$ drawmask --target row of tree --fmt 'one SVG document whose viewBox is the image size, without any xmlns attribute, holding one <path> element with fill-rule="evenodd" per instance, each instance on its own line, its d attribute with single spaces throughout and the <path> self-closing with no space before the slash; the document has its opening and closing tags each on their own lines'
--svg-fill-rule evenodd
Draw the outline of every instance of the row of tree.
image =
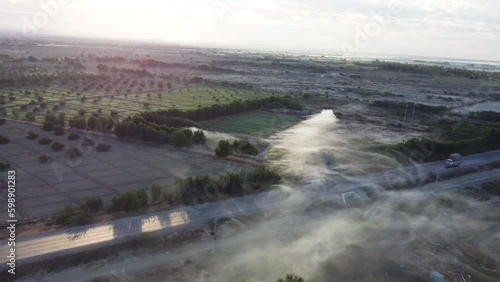
<svg viewBox="0 0 500 282">
<path fill-rule="evenodd" d="M 424 162 L 440 160 L 447 158 L 451 153 L 458 153 L 466 155 L 485 152 L 491 150 L 495 150 L 500 149 L 500 129 L 492 128 L 484 131 L 483 136 L 477 138 L 464 140 L 452 141 L 446 141 L 434 140 L 426 138 L 412 138 L 403 143 L 388 146 L 387 151 L 396 151 L 409 158 Z"/>
<path fill-rule="evenodd" d="M 155 123 L 146 121 L 143 117 L 136 116 L 133 118 L 128 118 L 121 122 L 118 122 L 115 126 L 114 133 L 121 138 L 126 137 L 145 140 L 146 141 L 151 141 L 160 144 L 171 144 L 177 147 L 190 146 L 194 144 L 203 144 L 207 141 L 204 132 L 200 130 L 193 131 L 187 128 L 182 129 L 165 125 L 159 125 Z"/>
<path fill-rule="evenodd" d="M 376 60 L 370 63 L 355 63 L 358 65 L 367 65 L 372 67 L 374 66 L 384 70 L 403 72 L 410 73 L 424 74 L 446 76 L 451 76 L 464 77 L 472 79 L 479 79 L 491 77 L 500 77 L 499 73 L 489 73 L 485 71 L 481 71 L 471 70 L 463 68 L 458 68 L 446 66 L 437 65 L 419 64 L 401 63 L 395 62 L 389 62 Z"/>
<path fill-rule="evenodd" d="M 107 117 L 101 116 L 97 117 L 93 115 L 87 119 L 81 115 L 79 116 L 75 116 L 69 120 L 69 127 L 74 128 L 85 130 L 89 129 L 90 130 L 100 131 L 105 132 L 111 132 L 114 126 L 114 121 L 111 117 Z"/>
<path fill-rule="evenodd" d="M 293 109 L 300 110 L 301 106 L 299 101 L 289 95 L 285 96 L 273 96 L 264 98 L 241 101 L 241 100 L 225 104 L 214 104 L 214 105 L 191 110 L 184 110 L 184 111 L 176 109 L 158 110 L 151 112 L 145 112 L 141 114 L 147 122 L 153 122 L 159 124 L 164 124 L 166 119 L 173 117 L 181 118 L 196 121 L 200 121 L 230 115 L 257 110 L 263 108 L 273 109 L 274 108 L 283 108 L 285 107 Z"/>
<path fill-rule="evenodd" d="M 471 112 L 469 115 L 470 119 L 471 118 L 492 122 L 500 122 L 500 113 L 492 111 L 482 111 L 478 112 Z"/>
<path fill-rule="evenodd" d="M 118 68 L 115 66 L 110 67 L 104 64 L 100 64 L 96 67 L 99 71 L 104 72 L 110 71 L 114 73 L 121 73 L 143 78 L 144 77 L 154 77 L 151 73 L 144 69 L 138 69 L 122 68 Z"/>
<path fill-rule="evenodd" d="M 224 176 L 211 177 L 206 174 L 177 180 L 175 184 L 174 202 L 178 202 L 186 204 L 198 204 L 213 200 L 217 200 L 224 196 L 241 196 L 245 194 L 245 186 L 251 186 L 254 190 L 267 185 L 278 184 L 282 177 L 274 170 L 267 167 L 258 167 L 248 172 L 236 173 L 227 172 Z"/>
<path fill-rule="evenodd" d="M 69 71 L 53 73 L 43 73 L 27 74 L 20 72 L 12 71 L 7 73 L 0 73 L 0 87 L 7 87 L 20 86 L 44 84 L 48 84 L 56 82 L 72 83 L 86 81 L 105 80 L 109 78 L 109 77 L 103 74 L 92 74 L 80 72 Z"/>
<path fill-rule="evenodd" d="M 254 145 L 249 142 L 245 140 L 235 140 L 231 143 L 227 140 L 220 140 L 217 146 L 214 150 L 216 156 L 219 157 L 226 157 L 230 155 L 234 152 L 247 155 L 251 155 L 254 156 L 258 154 L 258 150 Z"/>
<path fill-rule="evenodd" d="M 413 104 L 408 104 L 404 102 L 393 101 L 385 100 L 376 100 L 371 103 L 372 107 L 373 106 L 392 109 L 399 110 L 405 110 L 408 106 L 408 110 L 412 110 Z M 415 110 L 420 112 L 427 113 L 441 113 L 445 112 L 449 109 L 448 108 L 444 106 L 435 106 L 423 104 L 417 103 L 419 104 L 415 104 Z"/>
</svg>

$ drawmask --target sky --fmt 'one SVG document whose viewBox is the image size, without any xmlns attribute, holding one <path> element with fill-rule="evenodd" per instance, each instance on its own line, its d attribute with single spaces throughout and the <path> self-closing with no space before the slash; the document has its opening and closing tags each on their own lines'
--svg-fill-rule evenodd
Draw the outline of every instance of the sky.
<svg viewBox="0 0 500 282">
<path fill-rule="evenodd" d="M 500 0 L 495 0 L 139 0 L 0 0 L 0 30 L 21 31 L 27 38 L 41 34 L 50 34 L 117 39 L 157 40 L 164 42 L 204 46 L 309 53 L 346 54 L 390 54 L 495 61 L 500 60 Z"/>
</svg>

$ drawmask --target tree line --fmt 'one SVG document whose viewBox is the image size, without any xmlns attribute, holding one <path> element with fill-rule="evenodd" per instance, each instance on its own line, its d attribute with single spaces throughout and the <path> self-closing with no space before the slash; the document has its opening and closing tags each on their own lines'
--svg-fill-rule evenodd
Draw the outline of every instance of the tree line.
<svg viewBox="0 0 500 282">
<path fill-rule="evenodd" d="M 376 100 L 371 103 L 372 106 L 392 109 L 399 110 L 405 110 L 408 105 L 408 110 L 412 110 L 413 104 L 408 104 L 404 102 L 391 101 L 385 100 Z M 445 106 L 435 106 L 417 103 L 416 105 L 415 103 L 415 110 L 420 112 L 427 113 L 442 113 L 447 111 L 449 109 Z"/>
<path fill-rule="evenodd" d="M 386 151 L 396 151 L 407 157 L 415 156 L 413 152 L 421 152 L 419 161 L 428 162 L 446 159 L 451 153 L 458 153 L 466 155 L 480 153 L 492 150 L 500 149 L 500 129 L 492 128 L 484 131 L 483 135 L 477 138 L 471 139 L 452 141 L 433 140 L 428 138 L 412 138 L 403 143 L 388 146 Z M 432 152 L 427 154 L 426 152 Z"/>
<path fill-rule="evenodd" d="M 143 78 L 144 77 L 153 77 L 153 74 L 144 69 L 138 69 L 122 68 L 118 68 L 115 66 L 110 67 L 104 64 L 99 64 L 97 67 L 98 70 L 102 72 L 106 72 L 110 71 L 114 73 L 121 73 L 128 74 L 134 76 Z"/>
<path fill-rule="evenodd" d="M 230 155 L 234 152 L 246 155 L 254 156 L 258 154 L 258 149 L 254 145 L 249 142 L 245 140 L 235 140 L 231 143 L 227 140 L 220 140 L 217 146 L 214 150 L 216 157 L 226 157 Z"/>
<path fill-rule="evenodd" d="M 477 119 L 485 121 L 494 122 L 500 122 L 500 113 L 492 111 L 482 111 L 478 112 L 471 112 L 469 115 L 470 118 Z"/>
<path fill-rule="evenodd" d="M 42 84 L 49 84 L 55 82 L 62 82 L 66 83 L 75 82 L 102 80 L 108 79 L 109 77 L 103 74 L 90 74 L 78 72 L 61 72 L 53 74 L 45 74 L 41 73 L 29 74 L 25 74 L 21 72 L 11 72 L 7 73 L 3 72 L 4 73 L 0 73 L 0 87 L 24 86 L 33 84 L 35 85 Z"/>
<path fill-rule="evenodd" d="M 364 65 L 373 67 L 373 66 L 377 67 L 382 70 L 395 71 L 409 73 L 423 74 L 445 76 L 451 76 L 464 77 L 472 79 L 481 79 L 491 77 L 500 77 L 500 74 L 496 73 L 490 73 L 483 71 L 470 70 L 463 68 L 458 68 L 436 65 L 416 64 L 393 62 L 389 62 L 377 60 L 369 63 L 356 63 L 356 65 Z"/>
<path fill-rule="evenodd" d="M 158 144 L 171 144 L 177 147 L 190 146 L 194 144 L 204 144 L 206 140 L 204 132 L 200 130 L 193 131 L 187 128 L 182 129 L 170 126 L 164 124 L 160 125 L 156 123 L 147 121 L 142 116 L 137 116 L 131 117 L 129 116 L 121 122 L 116 123 L 114 130 L 114 133 L 121 138 L 126 137 L 154 142 Z"/>
<path fill-rule="evenodd" d="M 302 109 L 299 101 L 288 95 L 286 96 L 273 96 L 264 98 L 241 101 L 243 100 L 234 101 L 230 103 L 222 104 L 215 104 L 211 106 L 202 107 L 197 109 L 187 110 L 169 109 L 165 110 L 163 109 L 150 112 L 145 112 L 141 114 L 144 119 L 149 122 L 153 122 L 159 124 L 163 124 L 167 119 L 172 117 L 181 118 L 193 121 L 199 121 L 211 119 L 224 116 L 257 110 L 263 108 L 273 109 L 274 108 L 288 108 L 298 110 Z"/>
</svg>

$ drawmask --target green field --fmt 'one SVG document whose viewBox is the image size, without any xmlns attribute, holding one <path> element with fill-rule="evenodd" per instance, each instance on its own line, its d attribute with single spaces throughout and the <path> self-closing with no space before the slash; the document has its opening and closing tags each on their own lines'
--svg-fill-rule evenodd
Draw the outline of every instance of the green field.
<svg viewBox="0 0 500 282">
<path fill-rule="evenodd" d="M 37 122 L 43 122 L 45 114 L 49 111 L 54 114 L 64 112 L 68 120 L 72 117 L 79 115 L 79 110 L 85 110 L 87 119 L 93 113 L 100 109 L 103 116 L 109 116 L 112 110 L 118 111 L 118 120 L 132 114 L 160 109 L 176 108 L 181 110 L 194 109 L 219 103 L 223 104 L 238 100 L 244 100 L 268 97 L 273 93 L 253 90 L 239 90 L 210 87 L 187 87 L 170 90 L 123 94 L 107 93 L 103 91 L 92 91 L 76 93 L 65 88 L 49 87 L 40 87 L 35 89 L 26 88 L 13 90 L 7 89 L 0 90 L 0 95 L 8 97 L 11 92 L 17 100 L 13 101 L 8 100 L 5 105 L 0 106 L 7 109 L 8 117 L 15 118 L 12 113 L 12 109 L 19 113 L 19 119 L 23 120 L 27 112 L 31 112 L 35 107 L 40 109 L 35 114 Z M 48 106 L 44 109 L 39 107 L 43 102 Z M 44 98 L 39 102 L 35 93 Z M 37 105 L 28 105 L 33 99 Z M 27 105 L 27 109 L 21 110 L 21 105 Z M 31 94 L 25 94 L 25 90 L 29 90 Z M 57 111 L 52 109 L 59 104 Z M 82 97 L 87 97 L 83 102 Z M 63 101 L 65 105 L 59 105 Z"/>
<path fill-rule="evenodd" d="M 289 127 L 297 123 L 302 120 L 302 117 L 295 115 L 284 114 L 259 111 L 252 112 L 213 119 L 199 123 L 204 129 L 221 132 L 253 135 L 266 136 Z"/>
</svg>

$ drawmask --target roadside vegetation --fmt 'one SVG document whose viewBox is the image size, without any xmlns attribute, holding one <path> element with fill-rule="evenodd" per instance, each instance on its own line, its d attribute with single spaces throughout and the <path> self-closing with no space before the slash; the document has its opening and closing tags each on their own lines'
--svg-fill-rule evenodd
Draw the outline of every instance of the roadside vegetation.
<svg viewBox="0 0 500 282">
<path fill-rule="evenodd" d="M 492 150 L 500 149 L 500 129 L 491 128 L 483 132 L 483 134 L 476 138 L 454 141 L 448 141 L 434 140 L 426 138 L 412 138 L 403 143 L 388 146 L 386 150 L 389 151 L 396 151 L 409 158 L 415 152 L 421 152 L 419 161 L 423 161 L 428 162 L 446 159 L 451 153 L 458 153 L 465 155 L 480 153 Z"/>
<path fill-rule="evenodd" d="M 375 67 L 384 70 L 409 73 L 426 74 L 430 75 L 451 76 L 462 77 L 472 79 L 481 79 L 493 77 L 500 77 L 499 73 L 480 71 L 470 70 L 445 66 L 422 64 L 414 64 L 406 63 L 390 62 L 375 60 L 375 61 L 364 63 L 366 62 L 357 62 L 356 65 L 359 66 L 364 66 Z"/>
<path fill-rule="evenodd" d="M 438 181 L 444 181 L 449 179 L 458 178 L 464 176 L 486 171 L 489 171 L 500 168 L 500 161 L 496 161 L 485 165 L 480 165 L 476 167 L 468 168 L 464 169 L 464 168 L 453 170 L 438 175 L 433 172 L 429 172 L 427 176 L 423 179 L 418 179 L 410 180 L 403 182 L 395 183 L 389 186 L 385 187 L 386 190 L 401 190 L 414 188 L 420 186 Z"/>
<path fill-rule="evenodd" d="M 207 175 L 200 175 L 192 177 L 180 178 L 170 187 L 163 187 L 156 182 L 151 185 L 149 194 L 144 190 L 123 193 L 112 196 L 110 210 L 112 212 L 132 212 L 140 210 L 154 204 L 167 204 L 171 206 L 186 205 L 193 205 L 215 201 L 223 199 L 227 197 L 242 196 L 249 193 L 253 193 L 260 190 L 267 189 L 271 186 L 280 182 L 281 177 L 275 170 L 265 167 L 257 167 L 247 173 L 228 173 L 219 177 L 211 177 Z M 81 205 L 79 209 L 75 209 L 72 207 L 65 207 L 62 214 L 54 220 L 48 223 L 68 226 L 87 224 L 92 220 L 92 214 L 102 210 L 103 206 L 102 200 L 97 197 L 87 198 Z"/>
<path fill-rule="evenodd" d="M 55 224 L 68 227 L 77 226 L 88 224 L 92 221 L 92 215 L 102 209 L 103 203 L 101 199 L 97 197 L 90 197 L 80 204 L 79 208 L 77 209 L 71 206 L 64 207 L 62 214 L 48 222 L 48 225 L 52 225 Z"/>
</svg>

